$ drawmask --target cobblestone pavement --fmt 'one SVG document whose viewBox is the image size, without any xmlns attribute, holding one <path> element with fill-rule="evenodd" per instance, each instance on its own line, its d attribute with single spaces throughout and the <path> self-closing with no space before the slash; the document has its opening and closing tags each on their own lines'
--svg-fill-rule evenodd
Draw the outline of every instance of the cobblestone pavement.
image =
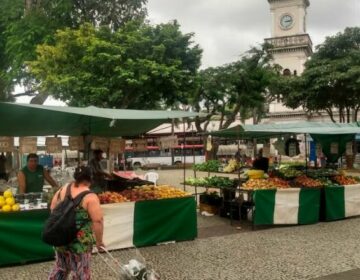
<svg viewBox="0 0 360 280">
<path fill-rule="evenodd" d="M 160 273 L 163 280 L 274 280 L 307 280 L 319 278 L 318 280 L 347 280 L 360 279 L 360 218 L 349 219 L 341 221 L 304 226 L 280 227 L 258 229 L 254 231 L 246 224 L 237 224 L 231 227 L 229 220 L 216 217 L 199 217 L 198 225 L 199 229 L 199 238 L 193 241 L 143 248 L 139 249 L 145 259 Z M 14 267 L 0 268 L 0 280 L 29 279 L 46 279 L 53 262 L 46 262 Z M 92 262 L 92 279 L 102 279 L 109 280 L 116 279 L 98 256 L 94 256 Z M 114 251 L 113 256 L 120 260 L 129 260 L 135 253 L 135 249 Z M 165 175 L 161 175 L 163 181 L 165 179 Z M 170 171 L 166 176 L 172 176 Z"/>
</svg>

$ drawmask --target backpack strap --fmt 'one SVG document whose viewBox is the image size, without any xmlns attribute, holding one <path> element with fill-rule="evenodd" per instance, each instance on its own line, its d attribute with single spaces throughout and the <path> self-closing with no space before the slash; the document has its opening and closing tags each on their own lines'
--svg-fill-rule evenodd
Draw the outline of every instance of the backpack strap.
<svg viewBox="0 0 360 280">
<path fill-rule="evenodd" d="M 82 192 L 76 196 L 73 200 L 73 204 L 75 208 L 79 205 L 83 198 L 88 194 L 93 193 L 92 191 L 84 191 Z"/>
<path fill-rule="evenodd" d="M 69 183 L 67 186 L 65 197 L 69 197 L 71 200 L 71 187 L 72 183 Z"/>
</svg>

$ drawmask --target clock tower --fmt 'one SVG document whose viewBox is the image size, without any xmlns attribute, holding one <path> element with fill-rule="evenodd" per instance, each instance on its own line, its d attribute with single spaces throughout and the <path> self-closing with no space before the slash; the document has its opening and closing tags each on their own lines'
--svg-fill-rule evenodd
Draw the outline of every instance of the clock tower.
<svg viewBox="0 0 360 280">
<path fill-rule="evenodd" d="M 306 32 L 306 23 L 307 9 L 310 4 L 309 0 L 268 0 L 270 7 L 272 23 L 271 24 L 271 38 L 265 39 L 265 42 L 271 45 L 270 51 L 273 56 L 274 63 L 278 64 L 282 67 L 283 75 L 300 75 L 304 69 L 304 64 L 312 53 L 312 42 L 309 35 Z M 278 103 L 274 104 L 270 104 L 270 113 L 282 111 L 291 111 L 287 108 Z"/>
</svg>

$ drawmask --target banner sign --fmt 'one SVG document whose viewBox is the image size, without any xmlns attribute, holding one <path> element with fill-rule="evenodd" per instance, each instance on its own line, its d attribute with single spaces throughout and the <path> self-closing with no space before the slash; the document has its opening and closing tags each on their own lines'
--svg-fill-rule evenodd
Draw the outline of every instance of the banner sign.
<svg viewBox="0 0 360 280">
<path fill-rule="evenodd" d="M 107 138 L 98 137 L 94 137 L 91 143 L 91 149 L 93 150 L 97 150 L 99 149 L 103 151 L 103 152 L 107 152 L 109 146 L 109 142 Z"/>
<path fill-rule="evenodd" d="M 122 153 L 125 151 L 125 140 L 123 139 L 110 139 L 109 149 L 109 153 L 113 154 Z"/>
<path fill-rule="evenodd" d="M 339 152 L 339 144 L 337 143 L 331 143 L 330 148 L 330 153 L 333 154 L 337 155 Z"/>
<path fill-rule="evenodd" d="M 134 151 L 138 151 L 139 152 L 143 151 L 147 151 L 147 140 L 145 139 L 136 139 L 132 140 L 132 146 Z"/>
<path fill-rule="evenodd" d="M 69 150 L 78 151 L 80 151 L 84 150 L 84 141 L 83 137 L 69 137 L 68 140 Z"/>
<path fill-rule="evenodd" d="M 58 153 L 62 152 L 62 141 L 60 137 L 46 137 L 45 143 L 46 147 L 46 152 L 49 153 Z"/>
<path fill-rule="evenodd" d="M 254 147 L 253 142 L 248 142 L 247 144 L 245 153 L 247 157 L 254 157 Z"/>
<path fill-rule="evenodd" d="M 159 145 L 162 150 L 173 148 L 176 148 L 174 147 L 178 146 L 178 140 L 177 136 L 169 136 L 167 137 L 161 137 L 159 140 Z"/>
<path fill-rule="evenodd" d="M 346 155 L 351 156 L 349 155 L 353 155 L 353 144 L 352 142 L 348 142 L 347 144 L 346 142 Z"/>
<path fill-rule="evenodd" d="M 37 137 L 20 137 L 19 144 L 20 142 L 20 144 L 19 148 L 21 153 L 36 153 L 37 151 Z"/>
<path fill-rule="evenodd" d="M 321 144 L 316 144 L 316 157 L 320 158 L 321 156 L 322 158 L 322 148 Z"/>
<path fill-rule="evenodd" d="M 266 158 L 270 157 L 270 143 L 266 143 L 265 145 L 264 143 L 263 150 L 263 157 L 268 157 Z"/>
<path fill-rule="evenodd" d="M 12 137 L 0 137 L 0 152 L 12 152 L 14 148 L 14 138 Z"/>
<path fill-rule="evenodd" d="M 293 142 L 291 142 L 290 144 L 289 142 L 288 154 L 289 152 L 289 157 L 295 157 L 297 154 L 297 143 Z"/>
</svg>

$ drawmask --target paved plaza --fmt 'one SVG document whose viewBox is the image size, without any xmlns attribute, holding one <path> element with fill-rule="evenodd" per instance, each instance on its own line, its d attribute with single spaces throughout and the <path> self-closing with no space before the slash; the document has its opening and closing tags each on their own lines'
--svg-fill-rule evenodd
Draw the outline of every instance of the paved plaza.
<svg viewBox="0 0 360 280">
<path fill-rule="evenodd" d="M 273 227 L 259 228 L 253 231 L 250 225 L 235 223 L 232 227 L 229 220 L 218 217 L 208 217 L 198 216 L 199 236 L 196 240 L 172 244 L 141 248 L 140 252 L 161 275 L 161 279 L 178 280 L 217 280 L 221 279 L 234 280 L 298 280 L 302 279 L 335 280 L 347 280 L 360 279 L 360 218 L 355 218 L 334 222 L 303 226 Z M 0 269 L 0 280 L 29 279 L 46 279 L 53 261 L 40 263 L 10 267 Z M 98 256 L 94 256 L 92 262 L 92 279 L 116 279 Z M 136 252 L 132 250 L 120 250 L 112 253 L 119 260 L 129 260 Z M 168 183 L 167 178 L 174 180 L 179 171 L 160 171 L 161 183 Z"/>
</svg>

